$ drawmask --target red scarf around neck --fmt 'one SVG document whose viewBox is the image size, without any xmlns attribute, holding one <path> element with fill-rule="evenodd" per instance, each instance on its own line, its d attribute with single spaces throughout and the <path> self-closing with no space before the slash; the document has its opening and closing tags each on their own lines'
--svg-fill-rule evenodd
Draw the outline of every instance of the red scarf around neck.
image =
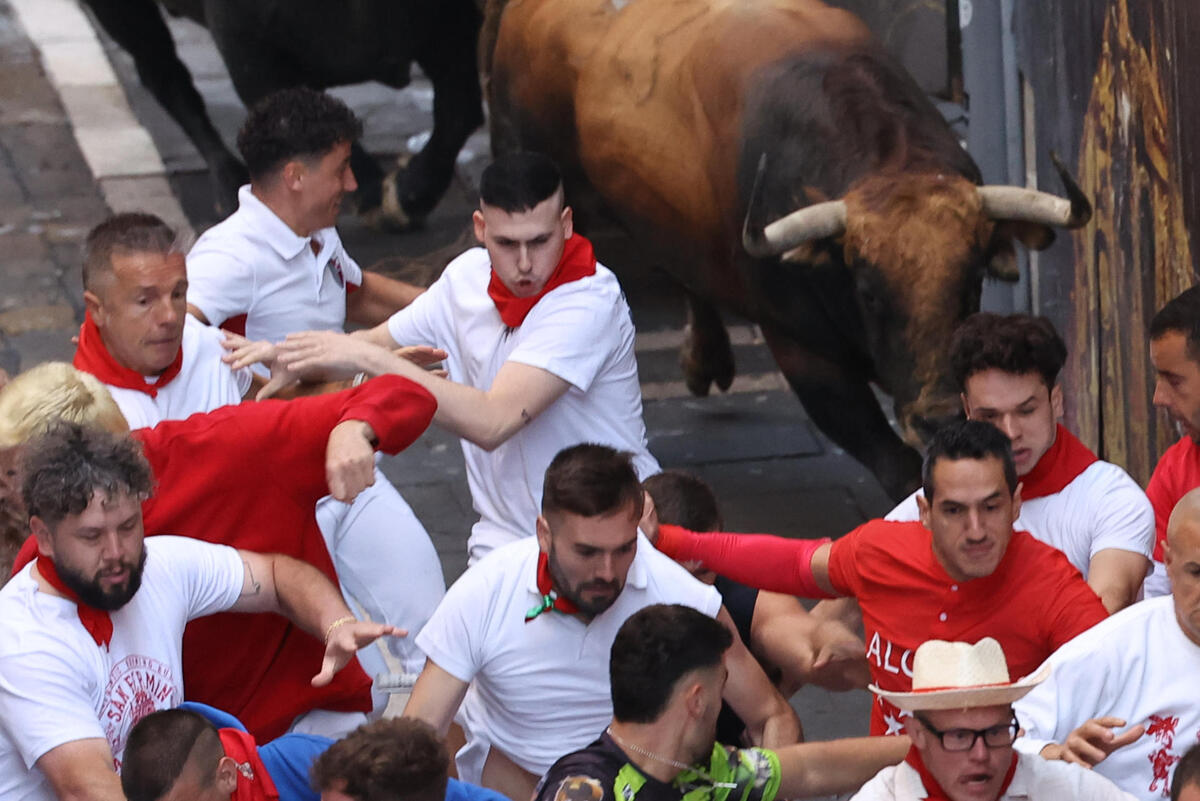
<svg viewBox="0 0 1200 801">
<path fill-rule="evenodd" d="M 537 586 L 542 598 L 538 605 L 530 609 L 525 616 L 526 623 L 530 622 L 543 613 L 552 609 L 567 614 L 575 614 L 579 611 L 576 605 L 568 599 L 561 597 L 553 587 L 553 583 L 548 566 L 548 555 L 544 552 L 540 552 L 538 557 L 537 576 Z"/>
<path fill-rule="evenodd" d="M 494 302 L 502 320 L 510 328 L 519 327 L 535 304 L 546 294 L 561 285 L 593 275 L 596 269 L 596 261 L 592 245 L 586 238 L 579 234 L 575 234 L 566 240 L 563 253 L 558 264 L 543 288 L 536 295 L 525 298 L 517 298 L 504 284 L 493 269 L 487 290 L 489 296 Z"/>
<path fill-rule="evenodd" d="M 1021 500 L 1030 500 L 1058 493 L 1089 467 L 1098 460 L 1097 456 L 1061 424 L 1058 424 L 1054 443 L 1040 459 L 1030 472 L 1021 478 L 1022 485 Z"/>
<path fill-rule="evenodd" d="M 143 392 L 152 398 L 156 397 L 158 389 L 166 385 L 177 376 L 181 369 L 183 356 L 182 345 L 172 362 L 154 382 L 147 383 L 145 376 L 117 362 L 105 346 L 98 328 L 88 311 L 79 333 L 79 341 L 73 362 L 75 368 L 91 374 L 107 385 Z"/>
<path fill-rule="evenodd" d="M 113 626 L 109 612 L 83 604 L 75 593 L 64 584 L 58 574 L 53 560 L 44 555 L 39 555 L 36 564 L 39 574 L 55 589 L 65 597 L 76 604 L 79 618 L 83 626 L 97 644 L 107 649 L 111 641 L 113 630 Z"/>
<path fill-rule="evenodd" d="M 905 760 L 918 774 L 927 793 L 927 801 L 952 801 L 937 781 L 926 768 L 918 750 L 913 745 L 906 755 Z M 1012 754 L 1011 762 L 999 791 L 998 797 L 1003 796 L 1007 790 L 1014 776 L 1018 761 L 1018 755 L 1015 750 Z"/>
<path fill-rule="evenodd" d="M 237 785 L 230 797 L 231 801 L 271 801 L 279 799 L 279 793 L 259 755 L 256 742 L 250 734 L 233 728 L 223 728 L 218 731 L 225 754 L 236 762 L 238 767 Z"/>
</svg>

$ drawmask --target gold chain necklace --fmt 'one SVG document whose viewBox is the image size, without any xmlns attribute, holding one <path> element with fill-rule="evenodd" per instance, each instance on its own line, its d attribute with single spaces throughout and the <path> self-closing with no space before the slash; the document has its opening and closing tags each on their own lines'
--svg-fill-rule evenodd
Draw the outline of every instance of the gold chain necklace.
<svg viewBox="0 0 1200 801">
<path fill-rule="evenodd" d="M 664 764 L 671 766 L 681 771 L 690 770 L 714 787 L 733 789 L 738 787 L 737 783 L 731 782 L 717 782 L 700 767 L 658 755 L 635 744 L 626 742 L 611 731 L 611 727 L 607 727 L 605 732 L 621 747 Z"/>
</svg>

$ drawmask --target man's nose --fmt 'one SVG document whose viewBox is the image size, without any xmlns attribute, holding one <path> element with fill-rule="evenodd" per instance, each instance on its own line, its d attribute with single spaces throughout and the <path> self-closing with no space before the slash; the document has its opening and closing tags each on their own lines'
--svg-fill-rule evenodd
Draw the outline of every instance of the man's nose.
<svg viewBox="0 0 1200 801">
<path fill-rule="evenodd" d="M 1014 415 L 1008 414 L 1001 416 L 997 422 L 997 427 L 1007 435 L 1010 440 L 1015 440 L 1018 436 L 1020 432 Z"/>
<path fill-rule="evenodd" d="M 596 579 L 600 581 L 611 582 L 615 579 L 616 567 L 615 555 L 607 554 L 600 557 L 596 575 Z"/>
<path fill-rule="evenodd" d="M 528 273 L 531 269 L 531 260 L 529 254 L 528 247 L 525 245 L 521 245 L 519 251 L 518 263 L 517 265 L 519 273 Z"/>
<path fill-rule="evenodd" d="M 1155 407 L 1164 408 L 1168 405 L 1166 401 L 1164 388 L 1163 387 L 1163 382 L 1161 379 L 1157 379 L 1155 383 L 1155 387 L 1152 399 L 1152 403 Z"/>
<path fill-rule="evenodd" d="M 116 531 L 110 531 L 101 535 L 101 555 L 104 560 L 119 560 L 121 556 L 120 539 Z"/>
<path fill-rule="evenodd" d="M 976 738 L 969 752 L 970 758 L 974 761 L 987 761 L 989 750 L 983 736 L 979 734 Z"/>
<path fill-rule="evenodd" d="M 343 180 L 343 190 L 348 193 L 351 193 L 357 190 L 358 186 L 356 178 L 352 169 L 347 167 Z"/>
<path fill-rule="evenodd" d="M 177 304 L 168 297 L 163 300 L 158 306 L 157 323 L 164 325 L 175 325 L 181 318 L 182 313 Z"/>
</svg>

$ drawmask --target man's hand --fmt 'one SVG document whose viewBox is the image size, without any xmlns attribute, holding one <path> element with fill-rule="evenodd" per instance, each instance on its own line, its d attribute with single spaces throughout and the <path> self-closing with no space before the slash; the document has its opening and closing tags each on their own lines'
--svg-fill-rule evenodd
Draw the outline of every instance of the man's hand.
<svg viewBox="0 0 1200 801">
<path fill-rule="evenodd" d="M 243 336 L 227 330 L 221 329 L 225 336 L 222 344 L 227 352 L 222 357 L 222 361 L 236 370 L 260 363 L 270 366 L 277 357 L 277 347 L 268 341 L 252 341 Z"/>
<path fill-rule="evenodd" d="M 1063 744 L 1051 744 L 1044 747 L 1040 754 L 1047 759 L 1056 759 L 1081 765 L 1090 769 L 1105 759 L 1110 753 L 1139 739 L 1145 732 L 1145 726 L 1140 724 L 1132 727 L 1120 735 L 1116 734 L 1115 729 L 1126 725 L 1126 721 L 1116 717 L 1101 717 L 1089 720 L 1070 733 Z"/>
<path fill-rule="evenodd" d="M 865 650 L 864 642 L 839 622 L 833 621 L 823 621 L 818 624 L 814 639 L 819 644 L 812 666 L 811 682 L 829 690 L 840 692 L 864 688 L 870 683 L 870 670 L 864 654 Z"/>
<path fill-rule="evenodd" d="M 390 625 L 356 620 L 332 625 L 328 633 L 324 657 L 320 671 L 311 681 L 312 687 L 322 687 L 328 685 L 333 679 L 336 673 L 353 658 L 358 650 L 369 645 L 382 636 L 406 636 L 408 631 Z"/>
<path fill-rule="evenodd" d="M 407 360 L 420 367 L 426 368 L 443 361 L 449 356 L 444 349 L 421 345 L 398 347 L 392 351 L 396 355 Z"/>
<path fill-rule="evenodd" d="M 306 375 L 315 372 L 320 372 L 330 379 L 351 377 L 359 371 L 370 371 L 374 362 L 382 349 L 363 338 L 331 331 L 309 331 L 291 334 L 278 346 L 279 360 L 282 366 L 291 371 Z"/>
<path fill-rule="evenodd" d="M 653 499 L 649 492 L 643 491 L 644 499 L 643 513 L 639 522 L 638 526 L 641 531 L 652 544 L 656 544 L 658 536 L 659 521 Z"/>
<path fill-rule="evenodd" d="M 375 464 L 372 440 L 376 437 L 370 425 L 362 421 L 346 420 L 334 427 L 328 439 L 326 454 L 326 476 L 330 494 L 339 501 L 349 503 L 366 488 L 373 485 Z"/>
</svg>

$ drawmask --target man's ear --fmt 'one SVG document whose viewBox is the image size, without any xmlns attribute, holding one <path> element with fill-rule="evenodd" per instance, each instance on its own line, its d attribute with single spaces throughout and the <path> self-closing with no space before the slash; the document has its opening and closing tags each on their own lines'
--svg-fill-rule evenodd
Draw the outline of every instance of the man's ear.
<svg viewBox="0 0 1200 801">
<path fill-rule="evenodd" d="M 1022 503 L 1021 493 L 1023 488 L 1023 482 L 1018 482 L 1013 494 L 1012 517 L 1012 521 L 1014 525 L 1019 517 Z"/>
<path fill-rule="evenodd" d="M 1052 408 L 1056 421 L 1060 419 L 1064 416 L 1064 399 L 1061 384 L 1055 384 L 1050 393 L 1050 400 Z"/>
<path fill-rule="evenodd" d="M 931 505 L 929 500 L 922 494 L 917 494 L 916 499 L 918 507 L 920 521 L 926 528 L 932 530 L 931 521 Z"/>
<path fill-rule="evenodd" d="M 569 206 L 565 206 L 560 217 L 560 221 L 563 227 L 563 231 L 564 239 L 569 239 L 573 234 L 573 209 Z"/>
<path fill-rule="evenodd" d="M 101 300 L 97 294 L 90 290 L 85 290 L 83 294 L 86 309 L 98 326 L 101 326 L 105 324 L 103 305 Z"/>
<path fill-rule="evenodd" d="M 280 180 L 286 188 L 292 191 L 297 192 L 301 190 L 304 176 L 307 172 L 307 168 L 301 160 L 289 160 L 283 167 L 280 172 Z"/>
<path fill-rule="evenodd" d="M 690 716 L 698 720 L 703 718 L 706 713 L 708 705 L 711 701 L 706 696 L 704 683 L 693 678 L 685 686 L 683 691 L 685 706 Z"/>
<path fill-rule="evenodd" d="M 551 531 L 547 520 L 544 515 L 539 515 L 536 522 L 536 534 L 540 551 L 547 554 L 550 552 L 551 540 Z"/>
<path fill-rule="evenodd" d="M 238 771 L 236 761 L 232 758 L 228 756 L 223 756 L 219 761 L 217 765 L 215 782 L 219 792 L 223 795 L 232 795 L 237 788 Z"/>
<path fill-rule="evenodd" d="M 38 551 L 40 555 L 53 559 L 54 555 L 53 542 L 52 535 L 48 527 L 40 517 L 32 516 L 29 523 L 31 532 L 35 538 L 38 547 Z"/>
<path fill-rule="evenodd" d="M 486 222 L 481 210 L 477 209 L 472 213 L 472 218 L 474 235 L 479 243 L 484 244 L 486 232 Z"/>
</svg>

